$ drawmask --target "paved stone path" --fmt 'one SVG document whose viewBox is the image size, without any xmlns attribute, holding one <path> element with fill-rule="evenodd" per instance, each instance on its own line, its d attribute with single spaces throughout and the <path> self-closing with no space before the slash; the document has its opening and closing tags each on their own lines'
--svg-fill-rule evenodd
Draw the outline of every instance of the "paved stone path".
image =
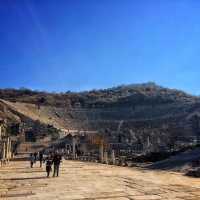
<svg viewBox="0 0 200 200">
<path fill-rule="evenodd" d="M 127 168 L 100 164 L 79 162 L 77 161 L 63 161 L 61 168 L 61 175 L 57 178 L 46 178 L 44 170 L 38 167 L 39 163 L 32 169 L 29 168 L 29 163 L 24 161 L 18 161 L 14 162 L 11 162 L 9 166 L 0 168 L 0 199 L 17 200 L 45 200 L 107 200 L 160 200 L 158 199 L 167 200 L 200 200 L 200 179 L 185 177 L 183 175 L 169 172 L 149 171 L 136 168 Z"/>
</svg>

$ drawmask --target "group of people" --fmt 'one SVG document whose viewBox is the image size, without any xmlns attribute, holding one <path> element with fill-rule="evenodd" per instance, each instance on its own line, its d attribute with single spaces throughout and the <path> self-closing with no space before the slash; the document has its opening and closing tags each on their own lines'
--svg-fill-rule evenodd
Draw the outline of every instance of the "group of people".
<svg viewBox="0 0 200 200">
<path fill-rule="evenodd" d="M 35 153 L 31 153 L 30 156 L 30 164 L 31 168 L 33 168 L 33 164 L 37 162 L 38 159 L 40 162 L 40 167 L 42 167 L 42 164 L 44 160 L 43 157 L 43 153 L 41 152 L 37 153 L 36 151 Z"/>
<path fill-rule="evenodd" d="M 44 159 L 44 155 L 43 152 L 38 152 L 40 153 L 34 152 L 36 153 L 31 153 L 30 156 L 30 167 L 33 168 L 33 166 L 37 161 L 38 159 L 40 163 L 40 167 L 42 167 L 42 164 L 45 163 L 46 165 L 46 169 L 47 177 L 49 177 L 52 170 L 52 165 L 53 167 L 53 177 L 57 176 L 57 177 L 59 176 L 59 172 L 60 164 L 62 161 L 62 156 L 58 153 L 56 152 L 48 154 Z"/>
</svg>

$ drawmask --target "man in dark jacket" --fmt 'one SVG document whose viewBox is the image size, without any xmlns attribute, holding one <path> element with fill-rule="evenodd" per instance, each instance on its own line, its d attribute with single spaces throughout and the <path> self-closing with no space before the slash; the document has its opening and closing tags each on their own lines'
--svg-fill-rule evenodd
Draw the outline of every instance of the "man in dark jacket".
<svg viewBox="0 0 200 200">
<path fill-rule="evenodd" d="M 34 160 L 35 164 L 37 160 L 37 154 L 39 153 L 35 152 L 34 155 Z"/>
<path fill-rule="evenodd" d="M 59 174 L 59 169 L 62 158 L 61 155 L 57 154 L 55 154 L 53 158 L 53 162 L 52 160 L 54 168 L 53 177 L 57 176 L 58 178 Z"/>
<path fill-rule="evenodd" d="M 48 178 L 51 171 L 52 167 L 51 169 L 52 163 L 52 161 L 50 156 L 49 155 L 46 159 L 46 168 L 47 176 Z"/>
<path fill-rule="evenodd" d="M 39 155 L 40 167 L 42 167 L 43 157 L 43 152 L 39 152 Z"/>
</svg>

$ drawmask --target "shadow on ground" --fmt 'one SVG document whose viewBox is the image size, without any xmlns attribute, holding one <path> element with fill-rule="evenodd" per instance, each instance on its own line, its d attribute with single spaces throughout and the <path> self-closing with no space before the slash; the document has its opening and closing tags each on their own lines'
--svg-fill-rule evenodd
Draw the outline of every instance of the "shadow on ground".
<svg viewBox="0 0 200 200">
<path fill-rule="evenodd" d="M 24 180 L 30 180 L 34 179 L 32 180 L 37 179 L 45 179 L 46 177 L 47 176 L 43 176 L 39 177 L 32 177 L 28 178 L 30 177 L 26 178 L 11 178 L 5 179 L 7 178 L 0 179 L 0 180 L 7 181 L 11 181 Z"/>
</svg>

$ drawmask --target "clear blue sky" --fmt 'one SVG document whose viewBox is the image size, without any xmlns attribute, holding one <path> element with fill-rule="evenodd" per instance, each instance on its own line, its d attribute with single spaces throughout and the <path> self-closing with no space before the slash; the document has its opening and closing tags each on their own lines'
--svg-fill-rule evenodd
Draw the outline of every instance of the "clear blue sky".
<svg viewBox="0 0 200 200">
<path fill-rule="evenodd" d="M 62 0 L 2 0 L 0 3 L 0 68 L 1 72 L 0 85 L 1 88 L 15 88 L 24 87 L 41 90 L 54 91 L 65 91 L 70 90 L 77 91 L 98 88 L 106 88 L 122 84 L 139 83 L 153 81 L 160 85 L 168 87 L 181 89 L 193 94 L 200 94 L 200 0 Z"/>
</svg>

